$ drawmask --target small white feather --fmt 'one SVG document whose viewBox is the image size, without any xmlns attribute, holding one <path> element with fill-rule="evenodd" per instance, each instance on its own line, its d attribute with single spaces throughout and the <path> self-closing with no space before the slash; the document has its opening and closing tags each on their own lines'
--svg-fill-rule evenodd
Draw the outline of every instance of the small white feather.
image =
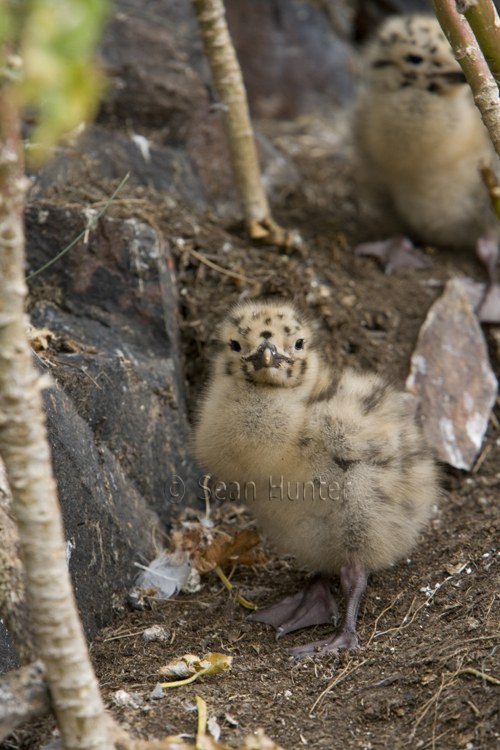
<svg viewBox="0 0 500 750">
<path fill-rule="evenodd" d="M 146 589 L 154 587 L 158 587 L 157 596 L 163 598 L 169 598 L 183 588 L 187 582 L 191 571 L 191 567 L 185 555 L 179 558 L 179 555 L 172 554 L 162 551 L 160 555 L 147 566 L 143 566 L 139 563 L 135 563 L 136 567 L 142 568 L 142 571 L 137 578 L 136 583 L 136 587 Z"/>
</svg>

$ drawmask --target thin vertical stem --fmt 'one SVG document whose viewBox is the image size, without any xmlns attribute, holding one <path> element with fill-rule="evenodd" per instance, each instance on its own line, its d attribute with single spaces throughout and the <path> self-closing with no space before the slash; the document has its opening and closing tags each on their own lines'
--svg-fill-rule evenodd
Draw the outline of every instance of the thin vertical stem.
<svg viewBox="0 0 500 750">
<path fill-rule="evenodd" d="M 261 181 L 257 154 L 242 74 L 230 36 L 225 18 L 225 9 L 222 0 L 193 0 L 199 23 L 201 33 L 219 97 L 222 104 L 222 110 L 227 132 L 234 174 L 246 217 L 258 223 L 269 216 L 269 206 Z"/>
<path fill-rule="evenodd" d="M 230 151 L 232 166 L 240 199 L 251 238 L 286 247 L 301 247 L 301 241 L 296 233 L 284 231 L 272 219 L 267 199 L 261 180 L 257 154 L 246 94 L 241 71 L 227 25 L 223 0 L 193 0 L 206 53 L 220 100 Z"/>
<path fill-rule="evenodd" d="M 465 16 L 470 26 L 493 76 L 498 85 L 500 81 L 500 20 L 496 8 L 491 0 L 456 0 L 456 6 L 459 13 Z"/>
<path fill-rule="evenodd" d="M 458 13 L 455 0 L 431 0 L 434 9 L 439 22 L 448 39 L 458 61 L 472 90 L 475 102 L 481 113 L 483 121 L 487 128 L 496 152 L 500 157 L 500 101 L 499 90 L 494 78 L 482 54 L 478 43 L 466 19 Z"/>
<path fill-rule="evenodd" d="M 65 558 L 65 546 L 56 486 L 53 476 L 41 395 L 42 381 L 33 364 L 32 353 L 27 340 L 24 305 L 27 289 L 24 279 L 24 238 L 23 215 L 26 180 L 23 175 L 18 108 L 15 89 L 10 83 L 7 55 L 0 62 L 0 447 L 13 497 L 13 508 L 19 529 L 33 631 L 40 656 L 45 665 L 55 712 L 66 750 L 110 750 L 114 746 L 108 739 L 108 723 L 96 678 L 90 662 L 85 638 L 77 611 Z"/>
</svg>

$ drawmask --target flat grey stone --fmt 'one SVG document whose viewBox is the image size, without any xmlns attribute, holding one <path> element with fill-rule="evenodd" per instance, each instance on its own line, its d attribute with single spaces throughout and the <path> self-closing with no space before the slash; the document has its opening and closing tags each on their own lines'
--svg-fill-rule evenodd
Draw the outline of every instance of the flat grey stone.
<svg viewBox="0 0 500 750">
<path fill-rule="evenodd" d="M 420 399 L 420 415 L 425 436 L 429 444 L 436 452 L 438 459 L 460 469 L 470 470 L 481 448 L 498 388 L 498 383 L 490 365 L 487 346 L 479 321 L 474 313 L 465 288 L 461 280 L 455 279 L 447 283 L 443 294 L 432 306 L 420 331 L 417 345 L 411 359 L 411 371 L 406 383 L 406 389 Z"/>
</svg>

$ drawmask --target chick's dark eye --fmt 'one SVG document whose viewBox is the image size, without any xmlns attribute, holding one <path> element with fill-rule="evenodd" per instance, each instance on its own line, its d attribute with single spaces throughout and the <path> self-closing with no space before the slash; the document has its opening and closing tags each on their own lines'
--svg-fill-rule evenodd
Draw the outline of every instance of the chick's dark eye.
<svg viewBox="0 0 500 750">
<path fill-rule="evenodd" d="M 296 350 L 300 350 L 303 349 L 304 345 L 304 339 L 298 339 L 295 343 L 294 347 Z"/>
<path fill-rule="evenodd" d="M 422 56 L 417 55 L 409 54 L 405 57 L 406 62 L 410 63 L 411 64 L 416 65 L 420 64 L 423 60 Z"/>
<path fill-rule="evenodd" d="M 238 341 L 232 340 L 230 342 L 230 347 L 232 351 L 239 352 L 241 351 L 241 346 Z"/>
</svg>

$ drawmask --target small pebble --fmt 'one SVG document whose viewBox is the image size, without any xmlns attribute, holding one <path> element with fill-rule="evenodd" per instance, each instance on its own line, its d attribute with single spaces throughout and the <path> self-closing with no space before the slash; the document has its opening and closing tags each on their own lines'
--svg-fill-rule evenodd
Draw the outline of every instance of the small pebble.
<svg viewBox="0 0 500 750">
<path fill-rule="evenodd" d="M 220 739 L 221 729 L 215 717 L 211 717 L 207 722 L 207 726 L 210 733 L 216 742 Z"/>
<path fill-rule="evenodd" d="M 133 695 L 124 690 L 119 690 L 114 693 L 112 697 L 115 704 L 120 707 L 139 708 L 143 701 L 142 697 L 140 695 L 136 694 Z"/>
<path fill-rule="evenodd" d="M 197 593 L 202 587 L 201 578 L 199 572 L 193 567 L 190 571 L 188 578 L 181 590 L 183 593 L 190 594 Z"/>
<path fill-rule="evenodd" d="M 356 296 L 354 295 L 347 295 L 340 299 L 340 302 L 343 306 L 348 307 L 352 307 L 356 304 L 357 300 Z"/>
<path fill-rule="evenodd" d="M 166 642 L 169 638 L 169 633 L 165 629 L 165 628 L 159 625 L 154 625 L 144 631 L 142 635 L 144 641 L 149 642 Z"/>
<path fill-rule="evenodd" d="M 150 698 L 156 700 L 163 698 L 164 696 L 163 690 L 160 682 L 158 682 L 153 690 L 150 694 Z"/>
</svg>

